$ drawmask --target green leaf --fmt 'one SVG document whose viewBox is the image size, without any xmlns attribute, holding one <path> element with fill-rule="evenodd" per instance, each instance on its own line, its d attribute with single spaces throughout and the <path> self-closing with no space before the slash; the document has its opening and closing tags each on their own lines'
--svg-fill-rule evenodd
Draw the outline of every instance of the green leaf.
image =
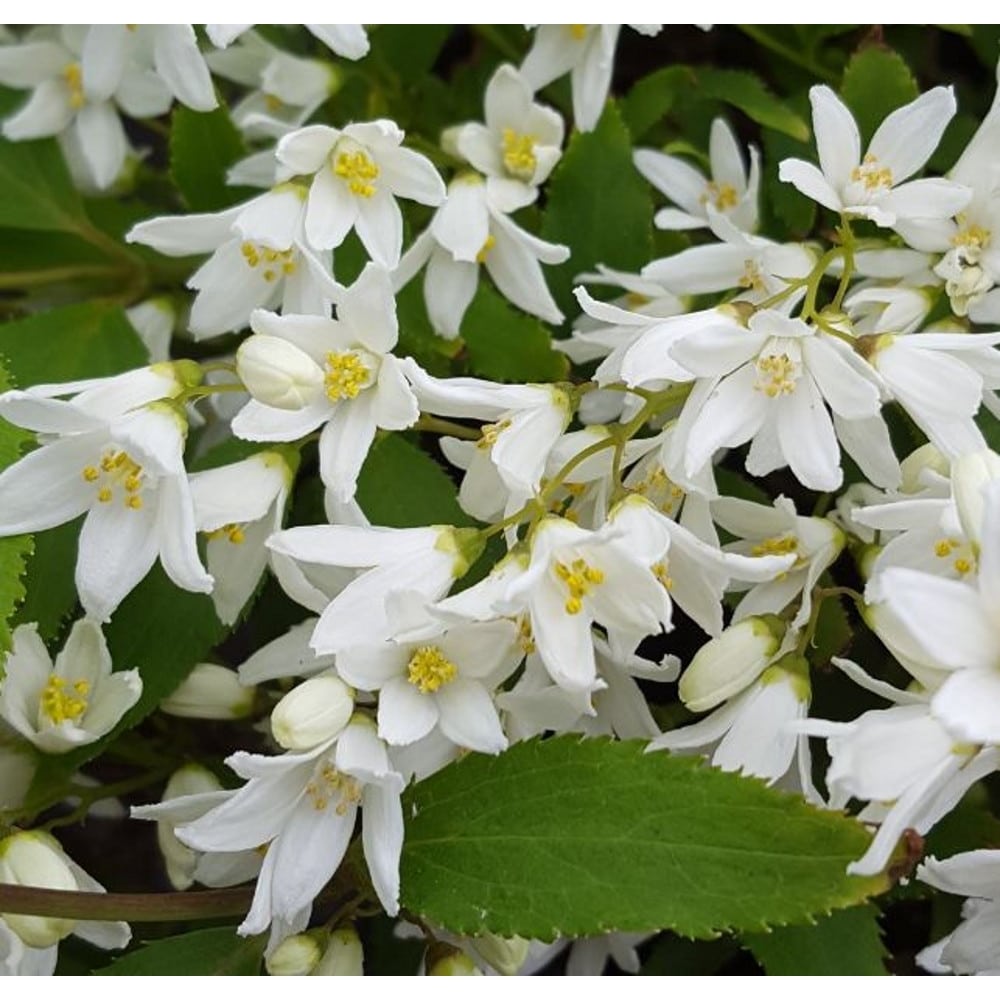
<svg viewBox="0 0 1000 1000">
<path fill-rule="evenodd" d="M 378 439 L 371 448 L 358 479 L 357 501 L 373 524 L 392 527 L 414 527 L 435 524 L 471 525 L 475 523 L 458 505 L 456 486 L 442 466 L 420 448 L 398 434 L 389 434 Z"/>
<path fill-rule="evenodd" d="M 77 594 L 74 579 L 80 521 L 75 520 L 34 535 L 34 550 L 27 562 L 24 584 L 26 595 L 14 617 L 14 624 L 37 622 L 39 635 L 47 642 L 53 640 L 60 634 L 62 627 L 77 605 Z"/>
<path fill-rule="evenodd" d="M 690 68 L 683 66 L 670 66 L 659 69 L 637 81 L 630 90 L 621 107 L 622 118 L 634 142 L 638 141 L 670 111 L 686 83 L 690 85 L 693 76 Z"/>
<path fill-rule="evenodd" d="M 882 942 L 878 922 L 879 910 L 871 903 L 835 912 L 811 925 L 776 928 L 770 933 L 744 936 L 744 943 L 764 967 L 768 975 L 787 976 L 795 975 L 816 976 L 883 976 L 888 974 L 884 962 L 887 954 Z"/>
<path fill-rule="evenodd" d="M 17 535 L 0 539 L 0 654 L 11 649 L 11 636 L 9 622 L 17 606 L 25 598 L 25 589 L 22 580 L 25 570 L 25 561 L 32 551 L 32 535 Z M 17 461 L 24 446 L 33 439 L 33 435 L 0 418 L 0 471 Z M 11 384 L 5 369 L 0 364 L 0 392 L 10 388 Z"/>
<path fill-rule="evenodd" d="M 811 132 L 806 122 L 783 101 L 771 93 L 760 78 L 746 71 L 698 68 L 697 73 L 697 86 L 702 94 L 728 104 L 740 110 L 755 122 L 803 142 L 808 141 Z"/>
<path fill-rule="evenodd" d="M 12 142 L 0 138 L 0 226 L 22 230 L 44 230 L 73 231 L 85 220 L 81 200 L 67 170 L 62 154 L 54 138 L 25 142 Z"/>
<path fill-rule="evenodd" d="M 195 212 L 210 212 L 225 208 L 253 196 L 254 190 L 241 187 L 231 187 L 226 184 L 226 171 L 247 152 L 241 137 L 225 108 L 221 106 L 208 113 L 197 112 L 178 104 L 173 113 L 170 137 L 170 163 L 171 175 L 188 208 Z"/>
<path fill-rule="evenodd" d="M 95 970 L 94 975 L 149 976 L 208 975 L 253 976 L 258 974 L 266 938 L 262 936 L 246 938 L 237 936 L 235 927 L 216 927 L 162 939 L 143 945 L 101 969 Z"/>
<path fill-rule="evenodd" d="M 806 654 L 811 665 L 815 668 L 821 668 L 829 664 L 831 658 L 842 654 L 851 641 L 852 633 L 848 617 L 842 602 L 836 598 L 829 598 L 823 601 L 819 614 L 813 640 Z"/>
<path fill-rule="evenodd" d="M 561 310 L 573 314 L 579 311 L 572 296 L 576 276 L 600 263 L 623 270 L 638 270 L 650 260 L 652 247 L 651 224 L 653 209 L 649 188 L 633 166 L 631 139 L 617 107 L 610 102 L 593 132 L 575 132 L 562 159 L 551 177 L 541 234 L 544 239 L 569 246 L 573 255 L 561 266 L 544 268 L 548 283 Z"/>
<path fill-rule="evenodd" d="M 110 375 L 144 365 L 149 356 L 121 308 L 99 302 L 86 302 L 49 310 L 0 326 L 0 355 L 19 386 L 65 381 Z"/>
<path fill-rule="evenodd" d="M 859 51 L 852 57 L 845 70 L 841 87 L 841 95 L 855 117 L 865 146 L 877 127 L 890 112 L 916 98 L 920 90 L 909 67 L 899 54 L 888 48 L 873 45 Z"/>
<path fill-rule="evenodd" d="M 463 321 L 462 326 L 470 370 L 476 374 L 501 382 L 548 382 L 566 379 L 569 368 L 568 357 L 552 349 L 552 341 L 547 329 L 539 320 L 517 311 L 489 287 L 481 283 Z"/>
<path fill-rule="evenodd" d="M 800 236 L 809 235 L 815 221 L 817 209 L 816 203 L 801 193 L 792 184 L 779 180 L 779 166 L 782 160 L 793 157 L 810 159 L 813 155 L 810 147 L 787 136 L 770 130 L 764 130 L 762 136 L 764 149 L 763 186 L 765 196 L 781 225 L 778 231 L 783 239 L 787 239 L 790 233 Z"/>
<path fill-rule="evenodd" d="M 405 81 L 412 81 L 430 71 L 452 29 L 452 25 L 419 24 L 393 25 L 381 25 L 371 33 L 371 49 L 368 60 L 379 67 L 384 68 Z"/>
<path fill-rule="evenodd" d="M 765 787 L 763 782 L 710 768 L 696 758 L 644 753 L 645 741 L 615 742 L 569 736 L 523 742 L 496 758 L 472 754 L 413 787 L 403 800 L 407 827 L 401 862 L 402 906 L 432 922 L 462 935 L 489 932 L 550 940 L 559 935 L 578 936 L 613 930 L 642 932 L 666 927 L 690 937 L 708 937 L 725 930 L 760 931 L 851 905 L 886 887 L 886 879 L 846 876 L 846 865 L 863 853 L 871 838 L 861 825 L 841 815 L 812 808 L 799 797 Z"/>
</svg>

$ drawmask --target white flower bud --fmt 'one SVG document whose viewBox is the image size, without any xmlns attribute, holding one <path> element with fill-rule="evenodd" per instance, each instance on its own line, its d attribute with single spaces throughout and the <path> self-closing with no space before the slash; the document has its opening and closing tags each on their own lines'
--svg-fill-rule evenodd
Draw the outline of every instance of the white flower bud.
<svg viewBox="0 0 1000 1000">
<path fill-rule="evenodd" d="M 363 976 L 363 951 L 361 941 L 354 927 L 342 927 L 332 932 L 329 941 L 321 959 L 312 972 L 312 976 Z"/>
<path fill-rule="evenodd" d="M 705 644 L 694 657 L 680 681 L 679 690 L 682 701 L 692 712 L 707 711 L 742 691 L 754 681 L 767 666 L 778 649 L 785 630 L 784 623 L 772 615 L 751 617 L 725 630 L 721 635 Z"/>
<path fill-rule="evenodd" d="M 0 882 L 13 885 L 29 886 L 66 891 L 78 891 L 78 884 L 57 841 L 48 834 L 40 831 L 14 833 L 0 842 Z M 34 948 L 47 948 L 56 944 L 74 930 L 77 921 L 73 919 L 2 913 L 0 916 L 25 944 Z"/>
<path fill-rule="evenodd" d="M 472 941 L 473 947 L 486 962 L 501 975 L 516 975 L 528 957 L 530 940 L 520 937 L 505 938 L 488 933 L 475 937 Z"/>
<path fill-rule="evenodd" d="M 453 952 L 432 962 L 427 969 L 427 976 L 481 976 L 482 973 L 468 956 L 460 952 Z"/>
<path fill-rule="evenodd" d="M 298 410 L 310 404 L 323 389 L 324 371 L 306 354 L 292 344 L 278 337 L 256 334 L 251 336 L 240 345 L 236 357 L 237 373 L 249 393 L 260 402 L 279 409 Z"/>
<path fill-rule="evenodd" d="M 193 875 L 197 862 L 197 852 L 183 844 L 175 836 L 173 823 L 160 819 L 156 824 L 158 845 L 164 858 L 168 878 L 175 890 L 184 891 L 194 883 Z M 219 791 L 222 786 L 216 777 L 207 769 L 197 764 L 189 764 L 175 771 L 167 782 L 162 798 L 163 802 L 183 796 Z"/>
<path fill-rule="evenodd" d="M 270 976 L 309 976 L 322 958 L 322 948 L 315 934 L 302 933 L 290 936 L 284 939 L 265 961 L 266 970 Z"/>
<path fill-rule="evenodd" d="M 351 689 L 338 678 L 330 674 L 324 674 L 305 681 L 286 694 L 271 712 L 271 726 L 275 741 L 288 750 L 307 750 L 333 738 L 346 726 L 353 712 L 354 704 Z"/>
<path fill-rule="evenodd" d="M 914 494 L 926 486 L 923 475 L 926 470 L 934 472 L 946 477 L 949 475 L 949 461 L 934 444 L 928 443 L 912 451 L 900 464 L 902 475 L 901 491 Z"/>
<path fill-rule="evenodd" d="M 251 712 L 256 688 L 243 686 L 240 682 L 236 671 L 216 664 L 202 663 L 197 665 L 173 693 L 161 702 L 160 709 L 167 714 L 179 717 L 216 720 L 228 720 L 246 717 Z"/>
<path fill-rule="evenodd" d="M 988 483 L 1000 478 L 1000 457 L 988 449 L 959 456 L 952 463 L 951 470 L 952 490 L 962 528 L 967 537 L 976 544 L 980 541 L 985 504 L 984 490 Z"/>
</svg>

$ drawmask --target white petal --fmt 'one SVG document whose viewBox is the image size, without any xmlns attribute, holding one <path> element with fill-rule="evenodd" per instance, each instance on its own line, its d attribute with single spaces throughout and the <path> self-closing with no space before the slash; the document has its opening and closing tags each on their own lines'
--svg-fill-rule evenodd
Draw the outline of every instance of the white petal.
<svg viewBox="0 0 1000 1000">
<path fill-rule="evenodd" d="M 110 104 L 106 102 L 99 104 L 89 104 L 80 109 L 74 123 L 82 152 L 91 170 L 97 187 L 104 189 L 111 185 L 122 169 L 128 148 L 127 140 L 119 116 Z"/>
<path fill-rule="evenodd" d="M 811 377 L 805 374 L 799 381 L 794 392 L 780 401 L 783 405 L 777 418 L 778 436 L 784 454 L 792 471 L 802 484 L 817 491 L 829 491 L 838 489 L 843 479 L 839 449 L 831 418 Z"/>
<path fill-rule="evenodd" d="M 458 337 L 463 318 L 475 295 L 478 286 L 479 264 L 452 260 L 448 253 L 440 249 L 435 249 L 430 258 L 424 282 L 424 296 L 429 318 L 435 330 L 440 336 L 450 339 Z"/>
<path fill-rule="evenodd" d="M 393 745 L 408 745 L 427 735 L 438 721 L 438 707 L 436 697 L 422 693 L 404 677 L 397 676 L 386 683 L 380 690 L 378 713 L 378 731 L 381 738 Z"/>
<path fill-rule="evenodd" d="M 435 206 L 444 201 L 446 192 L 444 184 L 435 167 L 428 158 L 405 147 L 398 147 L 390 153 L 383 154 L 379 160 L 380 173 L 379 180 L 388 187 L 396 196 L 413 200 L 425 205 Z"/>
<path fill-rule="evenodd" d="M 25 105 L 17 112 L 4 120 L 2 129 L 4 137 L 13 141 L 29 140 L 56 135 L 68 127 L 74 116 L 74 110 L 70 104 L 67 88 L 61 83 L 55 80 L 45 80 L 36 87 Z"/>
<path fill-rule="evenodd" d="M 882 123 L 873 135 L 868 152 L 892 171 L 893 183 L 898 184 L 917 172 L 926 162 L 937 146 L 946 127 L 956 111 L 956 101 L 951 87 L 938 86 L 921 95 L 915 100 L 891 113 Z"/>
<path fill-rule="evenodd" d="M 353 285 L 344 292 L 337 306 L 338 319 L 345 324 L 359 343 L 378 354 L 388 353 L 395 347 L 398 337 L 398 330 L 395 301 L 388 272 L 375 263 L 368 263 Z"/>
<path fill-rule="evenodd" d="M 403 818 L 399 790 L 391 786 L 370 785 L 365 789 L 363 803 L 363 827 L 362 838 L 365 856 L 374 887 L 381 903 L 391 917 L 399 911 L 399 864 L 404 834 Z"/>
<path fill-rule="evenodd" d="M 637 170 L 662 193 L 696 219 L 699 225 L 705 225 L 705 212 L 703 200 L 708 185 L 704 175 L 679 158 L 653 150 L 639 149 L 634 152 L 633 161 Z"/>
<path fill-rule="evenodd" d="M 32 88 L 37 86 L 47 79 L 58 76 L 70 58 L 70 54 L 60 45 L 53 41 L 37 41 L 18 44 L 6 44 L 0 47 L 0 83 L 8 87 L 19 89 Z"/>
<path fill-rule="evenodd" d="M 375 435 L 376 425 L 374 414 L 375 394 L 369 391 L 361 394 L 357 399 L 341 401 L 321 433 L 319 445 L 321 476 L 325 485 L 341 500 L 348 500 L 355 495 L 357 478 Z"/>
<path fill-rule="evenodd" d="M 357 200 L 330 170 L 321 169 L 315 176 L 310 191 L 305 220 L 305 232 L 309 245 L 318 250 L 334 248 L 340 245 L 358 218 Z"/>
<path fill-rule="evenodd" d="M 340 135 L 339 131 L 324 125 L 311 125 L 288 134 L 279 141 L 276 152 L 277 158 L 292 174 L 312 175 L 324 167 L 329 156 Z"/>
<path fill-rule="evenodd" d="M 861 163 L 860 137 L 857 125 L 850 111 L 828 86 L 814 86 L 810 90 L 814 129 L 818 155 L 823 174 L 829 185 L 836 191 L 842 191 L 851 179 L 851 173 Z M 785 176 L 785 165 L 783 161 L 781 168 L 781 179 L 790 181 L 811 197 L 792 177 Z"/>
<path fill-rule="evenodd" d="M 794 158 L 790 158 L 781 161 L 779 168 L 779 179 L 792 185 L 807 197 L 836 212 L 841 211 L 844 205 L 839 194 L 834 189 L 821 171 L 806 161 Z"/>
<path fill-rule="evenodd" d="M 159 75 L 178 99 L 193 110 L 207 112 L 215 108 L 218 104 L 207 65 L 198 48 L 194 31 L 191 25 L 181 24 L 156 25 L 154 39 L 154 64 Z"/>
<path fill-rule="evenodd" d="M 440 727 L 444 735 L 459 746 L 485 753 L 498 754 L 508 747 L 493 701 L 483 685 L 475 681 L 458 678 L 439 689 L 435 696 L 440 714 Z"/>
<path fill-rule="evenodd" d="M 108 101 L 118 88 L 124 71 L 128 41 L 128 28 L 123 24 L 95 24 L 90 26 L 84 43 L 80 61 L 84 91 L 88 100 L 92 102 Z"/>
<path fill-rule="evenodd" d="M 884 211 L 892 213 L 899 219 L 947 219 L 959 213 L 967 204 L 972 193 L 970 189 L 941 178 L 925 178 L 906 183 L 892 189 L 880 202 L 880 206 Z"/>
<path fill-rule="evenodd" d="M 960 741 L 977 744 L 994 744 L 1000 741 L 1000 671 L 963 669 L 952 674 L 935 694 L 932 701 L 932 712 Z"/>
<path fill-rule="evenodd" d="M 391 270 L 399 263 L 402 245 L 402 215 L 394 197 L 384 188 L 380 188 L 369 198 L 356 198 L 356 227 L 358 236 L 373 261 L 385 268 Z"/>
</svg>

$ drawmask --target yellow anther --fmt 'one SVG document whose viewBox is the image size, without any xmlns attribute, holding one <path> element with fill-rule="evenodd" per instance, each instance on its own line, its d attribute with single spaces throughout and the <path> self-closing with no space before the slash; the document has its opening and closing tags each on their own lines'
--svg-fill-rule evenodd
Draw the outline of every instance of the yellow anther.
<svg viewBox="0 0 1000 1000">
<path fill-rule="evenodd" d="M 282 271 L 285 275 L 289 275 L 295 272 L 297 266 L 295 262 L 291 260 L 286 260 L 281 264 Z"/>
<path fill-rule="evenodd" d="M 569 25 L 566 25 L 572 38 L 577 41 L 581 41 L 586 38 L 588 25 L 582 24 L 573 24 Z"/>
<path fill-rule="evenodd" d="M 357 353 L 351 351 L 339 352 L 330 352 L 326 354 L 326 363 L 327 369 L 324 379 L 326 395 L 332 402 L 346 398 L 355 399 L 360 392 L 370 384 L 372 373 Z"/>
<path fill-rule="evenodd" d="M 268 268 L 263 271 L 263 276 L 266 282 L 273 282 L 276 276 L 275 270 Z"/>
<path fill-rule="evenodd" d="M 537 158 L 534 152 L 535 140 L 535 135 L 518 133 L 513 128 L 503 128 L 502 136 L 503 152 L 503 163 L 508 173 L 523 180 L 531 180 L 534 175 L 537 165 Z"/>
<path fill-rule="evenodd" d="M 742 274 L 738 280 L 737 285 L 742 288 L 759 292 L 764 291 L 766 287 L 764 281 L 763 276 L 756 262 L 752 259 L 748 259 L 744 261 L 744 269 Z"/>
<path fill-rule="evenodd" d="M 655 577 L 662 586 L 669 591 L 673 588 L 674 582 L 671 576 L 669 575 L 668 562 L 665 560 L 654 564 L 651 568 Z"/>
<path fill-rule="evenodd" d="M 82 108 L 86 102 L 82 80 L 82 69 L 80 63 L 74 62 L 66 65 L 63 70 L 63 77 L 69 90 L 69 102 L 71 107 L 75 109 Z"/>
<path fill-rule="evenodd" d="M 340 177 L 346 181 L 349 189 L 352 193 L 361 197 L 370 198 L 376 193 L 376 186 L 372 183 L 380 174 L 379 168 L 363 150 L 358 149 L 352 152 L 340 152 L 333 161 L 333 171 L 336 176 Z"/>
<path fill-rule="evenodd" d="M 643 294 L 636 292 L 628 292 L 625 296 L 625 302 L 628 307 L 632 309 L 637 309 L 650 302 L 650 298 Z"/>
<path fill-rule="evenodd" d="M 53 674 L 48 680 L 40 695 L 40 712 L 52 722 L 57 725 L 66 721 L 75 720 L 87 711 L 90 685 L 86 680 L 78 679 L 68 688 L 66 679 Z"/>
<path fill-rule="evenodd" d="M 960 229 L 951 239 L 951 245 L 958 247 L 967 247 L 981 249 L 987 245 L 991 238 L 991 231 L 976 224 L 971 224 Z M 960 225 L 963 220 L 959 217 Z"/>
<path fill-rule="evenodd" d="M 476 261 L 481 264 L 485 262 L 490 252 L 496 243 L 496 238 L 491 234 L 489 234 L 478 252 L 476 256 Z"/>
<path fill-rule="evenodd" d="M 131 458 L 127 452 L 118 450 L 109 450 L 101 457 L 99 465 L 87 465 L 82 470 L 82 477 L 86 482 L 98 484 L 97 498 L 100 503 L 108 503 L 113 499 L 115 487 L 123 489 L 126 495 L 124 501 L 126 506 L 132 509 L 142 508 L 142 501 L 139 494 L 143 487 L 144 475 L 142 467 Z"/>
<path fill-rule="evenodd" d="M 934 543 L 934 551 L 936 556 L 940 558 L 945 558 L 949 556 L 953 550 L 960 544 L 956 541 L 948 539 L 940 539 Z"/>
<path fill-rule="evenodd" d="M 101 487 L 98 492 L 98 498 L 99 502 L 104 503 L 110 502 L 112 498 L 112 490 L 107 487 Z"/>
<path fill-rule="evenodd" d="M 137 495 L 130 495 L 126 497 L 124 502 L 126 507 L 133 510 L 141 509 L 143 505 L 142 497 Z"/>
<path fill-rule="evenodd" d="M 100 471 L 94 466 L 86 466 L 82 471 L 83 479 L 88 482 L 94 482 L 100 477 Z"/>
<path fill-rule="evenodd" d="M 124 483 L 126 491 L 131 492 L 137 492 L 141 487 L 142 481 L 141 476 L 133 473 L 126 477 Z"/>
<path fill-rule="evenodd" d="M 279 277 L 280 273 L 289 274 L 294 272 L 296 265 L 293 257 L 294 249 L 278 250 L 260 246 L 248 241 L 241 244 L 240 251 L 248 267 L 255 269 L 264 263 L 265 268 L 262 272 L 262 276 L 266 282 L 273 282 Z"/>
<path fill-rule="evenodd" d="M 765 393 L 770 398 L 774 398 L 782 394 L 789 394 L 794 392 L 798 377 L 796 363 L 785 353 L 778 355 L 766 355 L 758 358 L 756 368 L 760 378 L 754 383 L 754 388 Z"/>
<path fill-rule="evenodd" d="M 764 540 L 752 546 L 750 553 L 754 556 L 777 555 L 785 555 L 798 552 L 798 539 L 794 536 L 775 536 Z"/>
<path fill-rule="evenodd" d="M 275 112 L 281 110 L 284 105 L 280 98 L 272 94 L 264 94 L 264 103 L 268 111 Z"/>
<path fill-rule="evenodd" d="M 231 524 L 226 526 L 224 530 L 229 542 L 233 544 L 241 544 L 245 542 L 245 534 L 241 526 L 237 524 Z"/>
<path fill-rule="evenodd" d="M 422 695 L 435 692 L 441 687 L 456 679 L 458 672 L 456 665 L 446 657 L 438 646 L 424 646 L 418 648 L 411 657 L 407 666 L 407 680 L 419 690 Z"/>
<path fill-rule="evenodd" d="M 355 806 L 361 801 L 362 787 L 356 779 L 339 771 L 328 763 L 324 763 L 317 774 L 306 786 L 305 791 L 317 811 L 324 811 L 332 801 L 336 800 L 335 812 L 341 816 L 345 815 L 350 807 Z"/>
<path fill-rule="evenodd" d="M 736 206 L 739 200 L 738 192 L 733 186 L 727 183 L 718 183 L 713 180 L 707 183 L 705 192 L 701 195 L 699 201 L 703 204 L 711 203 L 716 210 L 723 212 Z"/>
<path fill-rule="evenodd" d="M 959 574 L 964 575 L 968 573 L 973 569 L 973 565 L 971 561 L 963 557 L 954 560 L 953 567 Z"/>
<path fill-rule="evenodd" d="M 852 170 L 851 179 L 856 182 L 862 182 L 868 191 L 873 191 L 880 188 L 891 188 L 893 184 L 893 177 L 891 168 L 880 166 L 877 158 L 869 153 L 864 158 L 862 164 Z"/>
<path fill-rule="evenodd" d="M 508 418 L 497 423 L 484 425 L 481 430 L 481 434 L 480 438 L 476 443 L 476 447 L 481 450 L 487 450 L 493 447 L 496 443 L 500 434 L 510 426 L 511 422 Z"/>
<path fill-rule="evenodd" d="M 536 649 L 536 645 L 533 636 L 530 619 L 526 617 L 521 617 L 518 623 L 518 642 L 525 655 L 533 653 Z"/>
<path fill-rule="evenodd" d="M 556 575 L 565 585 L 569 594 L 564 606 L 567 613 L 573 615 L 577 614 L 583 609 L 582 598 L 588 594 L 593 588 L 604 581 L 605 575 L 603 571 L 589 564 L 583 558 L 577 558 L 570 565 L 560 562 L 555 563 L 554 570 Z"/>
</svg>

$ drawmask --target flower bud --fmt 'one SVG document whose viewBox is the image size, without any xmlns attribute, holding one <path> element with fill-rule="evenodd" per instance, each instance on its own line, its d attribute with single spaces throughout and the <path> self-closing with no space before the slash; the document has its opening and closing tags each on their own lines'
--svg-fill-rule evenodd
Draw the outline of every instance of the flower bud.
<svg viewBox="0 0 1000 1000">
<path fill-rule="evenodd" d="M 473 939 L 473 947 L 486 962 L 501 975 L 516 975 L 527 958 L 531 941 L 522 937 L 504 938 L 493 934 L 487 933 Z"/>
<path fill-rule="evenodd" d="M 779 648 L 785 629 L 784 623 L 772 615 L 750 617 L 732 626 L 703 646 L 694 657 L 680 681 L 679 690 L 682 701 L 691 711 L 702 712 L 711 709 L 744 690 L 761 674 Z"/>
<path fill-rule="evenodd" d="M 323 370 L 305 353 L 290 343 L 278 337 L 256 334 L 251 336 L 240 345 L 236 357 L 237 373 L 249 393 L 260 402 L 279 409 L 299 410 L 311 403 L 322 390 L 324 378 Z"/>
<path fill-rule="evenodd" d="M 942 476 L 947 477 L 949 473 L 949 461 L 934 444 L 928 443 L 916 449 L 901 461 L 902 479 L 901 490 L 906 493 L 913 493 L 917 492 L 925 487 L 924 474 L 925 470 L 935 472 Z"/>
<path fill-rule="evenodd" d="M 450 949 L 436 958 L 432 957 L 429 950 L 427 961 L 427 976 L 481 976 L 482 973 L 471 959 L 461 951 Z"/>
<path fill-rule="evenodd" d="M 321 959 L 312 972 L 312 976 L 363 976 L 363 951 L 361 941 L 354 927 L 341 927 L 330 934 L 329 941 Z"/>
<path fill-rule="evenodd" d="M 969 540 L 979 544 L 985 507 L 985 490 L 988 484 L 1000 478 L 1000 457 L 988 449 L 963 455 L 953 460 L 951 468 L 952 491 L 962 529 Z"/>
<path fill-rule="evenodd" d="M 175 890 L 183 891 L 191 887 L 198 856 L 196 852 L 179 841 L 174 832 L 174 824 L 165 820 L 158 820 L 156 825 L 158 846 L 164 858 L 168 878 Z M 219 791 L 222 787 L 219 781 L 210 771 L 198 764 L 189 764 L 175 771 L 167 782 L 162 798 L 164 802 L 178 797 Z"/>
<path fill-rule="evenodd" d="M 196 665 L 188 676 L 160 705 L 160 709 L 167 714 L 178 717 L 217 720 L 230 720 L 244 717 L 251 713 L 256 688 L 243 686 L 239 681 L 237 671 L 212 663 L 201 663 Z"/>
<path fill-rule="evenodd" d="M 287 693 L 275 707 L 271 715 L 272 732 L 277 743 L 288 750 L 307 750 L 331 739 L 341 731 L 351 718 L 354 705 L 351 689 L 333 674 L 324 674 L 307 680 Z"/>
<path fill-rule="evenodd" d="M 42 831 L 17 832 L 0 841 L 0 882 L 13 885 L 29 886 L 66 891 L 79 891 L 78 884 L 57 841 Z M 2 913 L 0 916 L 25 944 L 34 948 L 47 948 L 56 944 L 73 931 L 77 921 L 73 919 Z"/>
<path fill-rule="evenodd" d="M 272 976 L 305 976 L 311 974 L 319 962 L 323 953 L 321 945 L 315 933 L 300 933 L 285 938 L 265 961 L 266 972 Z"/>
</svg>

